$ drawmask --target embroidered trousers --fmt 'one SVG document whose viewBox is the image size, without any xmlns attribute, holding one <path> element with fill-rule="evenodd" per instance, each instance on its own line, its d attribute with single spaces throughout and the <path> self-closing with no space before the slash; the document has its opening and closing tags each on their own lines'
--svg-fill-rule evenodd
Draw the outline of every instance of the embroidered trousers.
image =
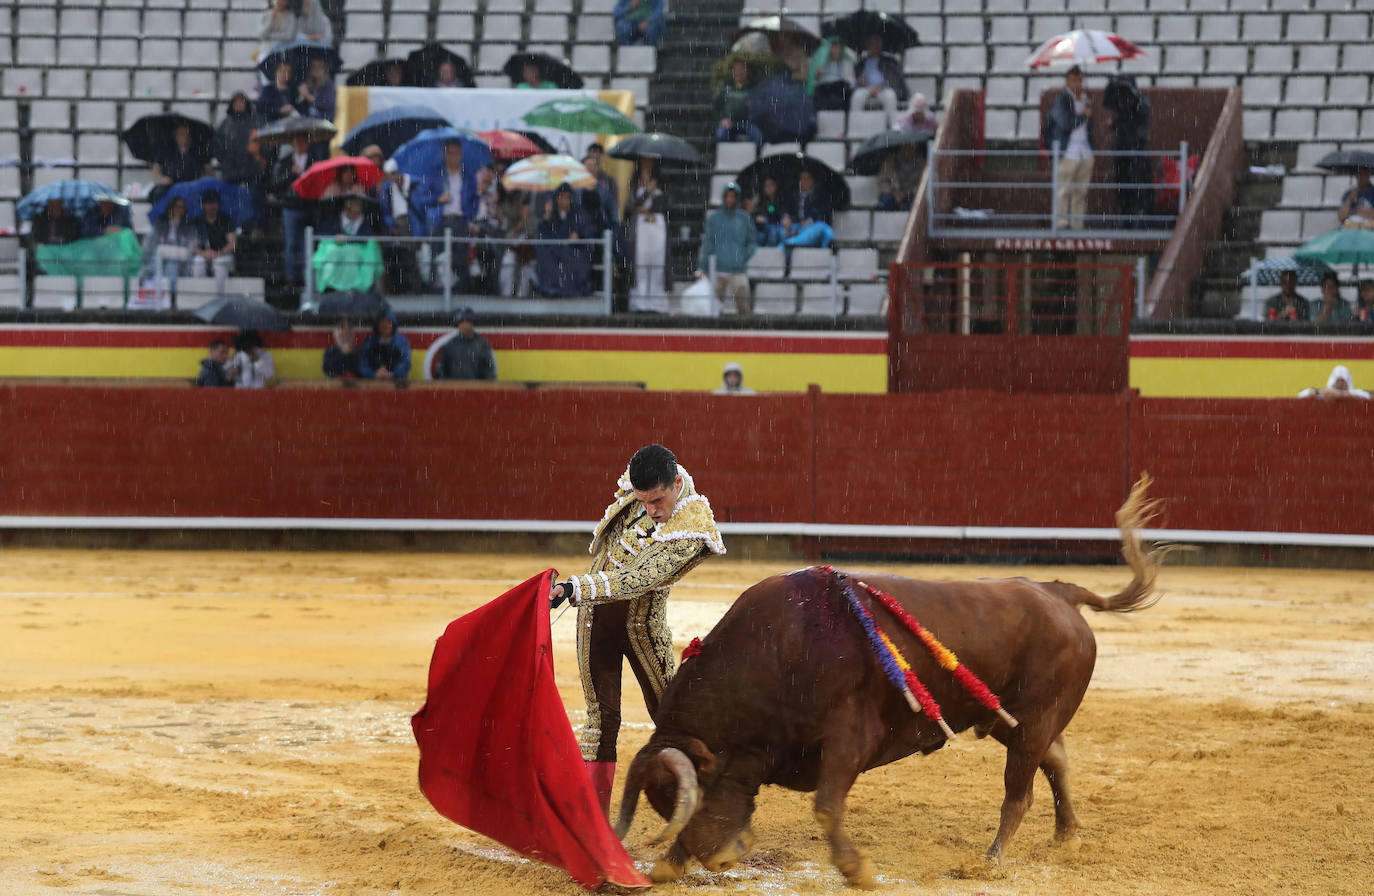
<svg viewBox="0 0 1374 896">
<path fill-rule="evenodd" d="M 586 724 L 579 739 L 583 757 L 587 761 L 616 762 L 616 744 L 621 721 L 622 659 L 627 660 L 640 686 L 650 717 L 655 718 L 662 693 L 674 670 L 671 634 L 666 622 L 666 593 L 651 592 L 638 598 L 578 607 L 577 649 L 587 710 Z"/>
</svg>

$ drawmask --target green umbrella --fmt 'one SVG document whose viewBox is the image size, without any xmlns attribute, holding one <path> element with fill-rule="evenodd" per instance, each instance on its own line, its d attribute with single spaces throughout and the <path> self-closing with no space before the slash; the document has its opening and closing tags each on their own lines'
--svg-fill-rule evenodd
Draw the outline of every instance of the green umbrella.
<svg viewBox="0 0 1374 896">
<path fill-rule="evenodd" d="M 554 100 L 538 105 L 523 116 L 523 121 L 531 126 L 555 129 L 573 133 L 587 133 L 615 135 L 639 132 L 639 128 L 613 106 L 603 101 L 591 98 L 568 98 Z"/>
<path fill-rule="evenodd" d="M 1310 240 L 1294 252 L 1294 258 L 1319 260 L 1328 264 L 1352 263 L 1357 264 L 1374 262 L 1374 231 L 1360 228 L 1334 230 Z"/>
<path fill-rule="evenodd" d="M 372 240 L 364 243 L 349 242 L 341 243 L 326 238 L 320 242 L 312 260 L 315 269 L 316 285 L 319 290 L 371 290 L 383 270 L 383 261 L 378 244 Z"/>
<path fill-rule="evenodd" d="M 38 264 L 44 273 L 55 275 L 93 276 L 97 275 L 130 277 L 137 276 L 142 265 L 142 251 L 139 241 L 131 230 L 125 229 L 116 232 L 61 245 L 39 245 L 36 250 Z"/>
</svg>

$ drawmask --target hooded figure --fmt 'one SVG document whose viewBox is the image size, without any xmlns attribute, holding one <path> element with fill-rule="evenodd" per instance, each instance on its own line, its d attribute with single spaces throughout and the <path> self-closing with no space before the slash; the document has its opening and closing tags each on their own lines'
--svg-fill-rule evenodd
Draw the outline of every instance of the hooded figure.
<svg viewBox="0 0 1374 896">
<path fill-rule="evenodd" d="M 468 380 L 495 380 L 497 376 L 497 366 L 490 344 L 486 338 L 475 332 L 475 312 L 469 307 L 462 307 L 455 314 L 457 332 L 441 347 L 433 373 L 435 379 Z"/>
<path fill-rule="evenodd" d="M 399 332 L 396 317 L 388 310 L 377 318 L 370 333 L 364 343 L 358 364 L 360 377 L 367 378 L 406 380 L 411 367 L 411 349 L 407 338 Z"/>
<path fill-rule="evenodd" d="M 722 395 L 754 395 L 756 391 L 743 385 L 742 366 L 737 362 L 732 362 L 725 363 L 722 374 L 722 386 L 716 389 L 713 394 Z"/>
<path fill-rule="evenodd" d="M 227 113 L 216 129 L 214 143 L 214 153 L 219 162 L 221 176 L 224 181 L 236 184 L 258 184 L 264 169 L 254 154 L 249 151 L 249 144 L 257 124 L 254 105 L 245 92 L 239 91 L 234 94 L 229 103 Z"/>
<path fill-rule="evenodd" d="M 843 111 L 848 108 L 855 78 L 855 57 L 838 38 L 829 38 L 823 42 L 811 57 L 804 89 L 807 94 L 814 97 L 816 110 L 834 110 Z"/>
<path fill-rule="evenodd" d="M 1372 397 L 1369 391 L 1354 388 L 1351 373 L 1345 365 L 1337 365 L 1331 370 L 1325 389 L 1308 388 L 1301 391 L 1297 397 L 1304 398 L 1337 399 L 1355 398 L 1367 400 Z"/>
<path fill-rule="evenodd" d="M 536 244 L 536 273 L 541 293 L 556 296 L 582 296 L 587 294 L 590 268 L 590 255 L 587 247 L 574 243 Z M 573 202 L 573 189 L 564 183 L 556 191 L 547 215 L 538 225 L 537 236 L 538 240 L 581 240 L 593 236 L 591 223 L 579 204 Z"/>
<path fill-rule="evenodd" d="M 1103 107 L 1111 111 L 1114 132 L 1113 152 L 1141 153 L 1149 149 L 1151 107 L 1149 100 L 1136 87 L 1134 75 L 1116 75 L 1108 84 L 1103 95 Z M 1113 156 L 1114 180 L 1119 186 L 1116 192 L 1116 204 L 1122 227 L 1149 226 L 1148 222 L 1140 221 L 1138 216 L 1152 214 L 1152 190 L 1135 189 L 1131 186 L 1152 184 L 1153 174 L 1149 156 Z"/>
<path fill-rule="evenodd" d="M 722 207 L 712 212 L 706 219 L 698 260 L 699 275 L 704 276 L 712 271 L 711 260 L 714 256 L 714 295 L 721 300 L 733 294 L 738 313 L 742 315 L 752 313 L 752 294 L 747 275 L 747 265 L 758 246 L 758 234 L 752 216 L 742 208 L 740 186 L 733 181 L 726 184 L 722 192 Z"/>
</svg>

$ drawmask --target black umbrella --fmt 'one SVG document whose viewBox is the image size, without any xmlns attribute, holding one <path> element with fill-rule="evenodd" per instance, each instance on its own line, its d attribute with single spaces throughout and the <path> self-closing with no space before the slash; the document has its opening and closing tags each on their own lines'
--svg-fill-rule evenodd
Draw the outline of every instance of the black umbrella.
<svg viewBox="0 0 1374 896">
<path fill-rule="evenodd" d="M 920 45 L 918 33 L 899 17 L 892 16 L 885 12 L 870 10 L 860 10 L 841 17 L 824 22 L 822 28 L 822 37 L 837 37 L 856 52 L 864 52 L 869 36 L 879 34 L 883 41 L 883 52 L 901 56 L 907 49 Z"/>
<path fill-rule="evenodd" d="M 860 146 L 851 159 L 851 166 L 856 174 L 868 176 L 876 175 L 888 153 L 905 145 L 922 145 L 928 143 L 931 138 L 930 133 L 897 129 L 882 132 L 868 139 Z"/>
<path fill-rule="evenodd" d="M 291 83 L 295 84 L 304 81 L 307 77 L 310 63 L 316 59 L 323 60 L 330 75 L 336 75 L 342 67 L 342 58 L 331 43 L 303 40 L 297 40 L 278 44 L 259 60 L 258 69 L 269 81 L 274 78 L 275 70 L 282 60 L 288 62 L 292 67 Z"/>
<path fill-rule="evenodd" d="M 348 86 L 382 87 L 391 86 L 388 79 L 388 71 L 393 65 L 401 68 L 401 84 L 396 86 L 422 86 L 410 83 L 406 79 L 406 60 L 401 58 L 384 58 L 368 62 L 348 76 L 345 83 Z"/>
<path fill-rule="evenodd" d="M 196 317 L 210 324 L 247 330 L 286 331 L 290 326 L 288 320 L 274 308 L 261 301 L 236 294 L 222 297 L 209 302 L 194 312 Z"/>
<path fill-rule="evenodd" d="M 791 153 L 765 156 L 743 169 L 737 179 L 745 196 L 757 195 L 764 179 L 772 177 L 785 195 L 795 193 L 799 174 L 804 169 L 810 172 L 816 181 L 817 187 L 829 195 L 834 210 L 843 211 L 849 207 L 851 200 L 849 187 L 843 175 L 819 160 L 800 153 Z"/>
<path fill-rule="evenodd" d="M 347 134 L 342 144 L 343 151 L 349 155 L 359 155 L 368 145 L 377 145 L 388 159 L 401 146 L 425 130 L 450 126 L 450 121 L 446 117 L 429 107 L 418 105 L 407 105 L 394 107 L 370 114 Z"/>
<path fill-rule="evenodd" d="M 820 37 L 793 18 L 783 15 L 771 15 L 754 19 L 738 30 L 735 36 L 736 41 L 749 33 L 760 33 L 767 37 L 772 48 L 776 53 L 784 43 L 796 43 L 808 55 L 814 52 L 820 45 Z"/>
<path fill-rule="evenodd" d="M 1362 150 L 1341 150 L 1329 153 L 1317 163 L 1317 167 L 1336 173 L 1353 174 L 1360 168 L 1374 169 L 1374 152 Z"/>
<path fill-rule="evenodd" d="M 438 79 L 439 70 L 444 62 L 452 62 L 456 71 L 456 83 L 464 87 L 474 87 L 475 83 L 471 67 L 464 58 L 437 42 L 428 44 L 410 53 L 406 58 L 407 83 L 415 86 L 426 87 L 433 87 Z"/>
<path fill-rule="evenodd" d="M 331 140 L 337 131 L 333 124 L 326 120 L 317 118 L 293 116 L 278 119 L 257 130 L 256 138 L 261 145 L 290 145 L 297 136 L 304 136 L 311 142 Z"/>
<path fill-rule="evenodd" d="M 793 80 L 789 73 L 780 73 L 770 77 L 749 90 L 749 121 L 760 129 L 765 141 L 772 143 L 796 141 L 805 143 L 814 136 L 817 128 L 814 101 L 806 94 L 802 85 Z"/>
<path fill-rule="evenodd" d="M 390 310 L 389 303 L 378 293 L 373 291 L 350 290 L 325 293 L 314 310 L 319 316 L 334 315 L 345 316 L 363 320 L 374 320 Z"/>
<path fill-rule="evenodd" d="M 631 135 L 623 139 L 608 151 L 608 155 L 614 158 L 631 160 L 645 157 L 700 165 L 704 160 L 698 151 L 687 141 L 671 135 L 659 133 L 641 133 Z"/>
<path fill-rule="evenodd" d="M 535 144 L 539 149 L 541 154 L 558 154 L 560 150 L 548 140 L 537 132 L 530 130 L 511 129 L 515 133 L 519 134 L 525 137 Z"/>
<path fill-rule="evenodd" d="M 563 89 L 581 89 L 584 85 L 584 80 L 565 61 L 557 59 L 545 53 L 517 52 L 511 56 L 505 64 L 503 70 L 511 80 L 513 87 L 523 81 L 523 69 L 527 64 L 537 65 L 542 80 L 551 82 Z"/>
<path fill-rule="evenodd" d="M 207 161 L 213 156 L 214 130 L 209 123 L 177 113 L 161 113 L 140 118 L 120 135 L 133 157 L 149 163 L 159 162 L 175 145 L 175 130 L 183 124 L 189 128 L 192 150 Z"/>
</svg>

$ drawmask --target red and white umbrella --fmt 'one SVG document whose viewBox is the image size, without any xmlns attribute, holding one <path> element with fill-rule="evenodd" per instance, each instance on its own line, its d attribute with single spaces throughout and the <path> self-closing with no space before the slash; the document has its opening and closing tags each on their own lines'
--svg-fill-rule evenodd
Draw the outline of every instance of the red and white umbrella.
<svg viewBox="0 0 1374 896">
<path fill-rule="evenodd" d="M 1025 62 L 1029 68 L 1036 69 L 1049 67 L 1064 68 L 1079 65 L 1126 60 L 1145 55 L 1145 51 L 1130 41 L 1115 33 L 1092 30 L 1075 30 L 1049 38 Z"/>
</svg>

